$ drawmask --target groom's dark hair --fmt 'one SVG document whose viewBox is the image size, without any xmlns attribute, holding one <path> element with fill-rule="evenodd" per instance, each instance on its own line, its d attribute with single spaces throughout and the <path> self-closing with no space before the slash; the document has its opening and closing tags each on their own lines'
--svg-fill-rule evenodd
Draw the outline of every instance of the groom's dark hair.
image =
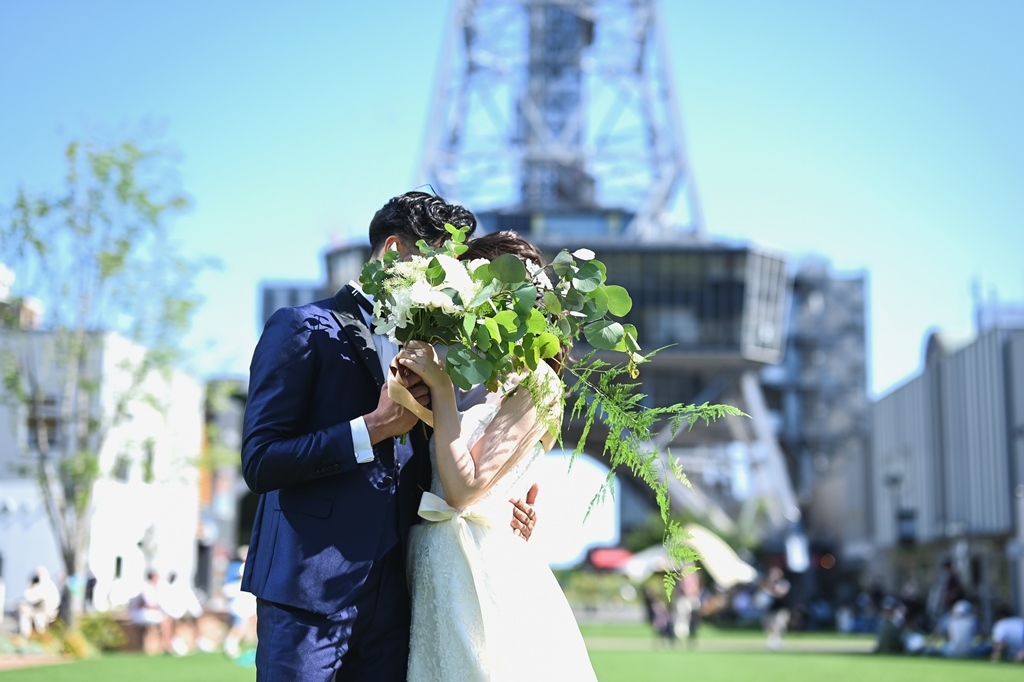
<svg viewBox="0 0 1024 682">
<path fill-rule="evenodd" d="M 440 245 L 448 235 L 443 225 L 449 223 L 456 227 L 469 227 L 467 237 L 472 235 L 478 225 L 475 216 L 467 209 L 459 205 L 449 203 L 439 196 L 421 191 L 411 191 L 392 198 L 380 209 L 376 212 L 369 225 L 369 236 L 371 253 L 379 252 L 388 236 L 393 235 L 399 237 L 409 248 L 414 247 L 419 238 L 434 246 Z"/>
</svg>

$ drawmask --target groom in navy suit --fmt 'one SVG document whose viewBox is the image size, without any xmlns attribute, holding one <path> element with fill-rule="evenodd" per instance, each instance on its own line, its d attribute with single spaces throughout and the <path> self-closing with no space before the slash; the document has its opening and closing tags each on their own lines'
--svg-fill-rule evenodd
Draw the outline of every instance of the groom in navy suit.
<svg viewBox="0 0 1024 682">
<path fill-rule="evenodd" d="M 257 679 L 275 682 L 347 680 L 406 680 L 410 610 L 405 570 L 405 547 L 409 528 L 415 522 L 420 495 L 431 484 L 427 433 L 414 414 L 389 399 L 384 379 L 396 349 L 387 339 L 369 331 L 370 306 L 354 282 L 340 289 L 333 298 L 279 310 L 269 319 L 252 357 L 242 448 L 243 477 L 251 490 L 260 496 L 241 587 L 257 596 L 258 616 Z M 424 192 L 409 192 L 390 200 L 374 215 L 369 228 L 372 259 L 394 249 L 403 257 L 415 252 L 419 238 L 437 246 L 448 236 L 443 224 L 476 227 L 475 217 L 466 209 Z M 517 502 L 511 526 L 528 538 L 535 517 L 528 503 Z M 429 392 L 414 374 L 405 381 L 420 404 L 429 404 Z"/>
</svg>

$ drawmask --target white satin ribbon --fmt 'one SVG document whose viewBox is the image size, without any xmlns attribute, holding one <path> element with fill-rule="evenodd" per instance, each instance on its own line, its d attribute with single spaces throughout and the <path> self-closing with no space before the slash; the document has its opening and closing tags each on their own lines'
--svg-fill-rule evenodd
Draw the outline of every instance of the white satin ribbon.
<svg viewBox="0 0 1024 682">
<path fill-rule="evenodd" d="M 487 528 L 493 528 L 493 523 L 490 516 L 475 509 L 463 510 L 456 509 L 447 504 L 445 500 L 430 492 L 423 492 L 418 510 L 419 517 L 432 522 L 441 522 L 448 521 L 457 522 L 461 520 L 468 521 Z"/>
</svg>

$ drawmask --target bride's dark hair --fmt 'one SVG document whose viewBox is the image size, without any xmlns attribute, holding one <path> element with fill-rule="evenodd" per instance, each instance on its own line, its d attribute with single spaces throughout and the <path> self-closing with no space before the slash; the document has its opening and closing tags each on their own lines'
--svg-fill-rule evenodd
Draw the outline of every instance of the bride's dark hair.
<svg viewBox="0 0 1024 682">
<path fill-rule="evenodd" d="M 514 255 L 524 262 L 531 262 L 542 269 L 546 264 L 542 253 L 536 246 L 513 231 L 506 230 L 492 233 L 469 239 L 465 243 L 468 249 L 459 259 L 466 260 L 481 258 L 492 260 L 498 256 L 506 254 Z"/>
<path fill-rule="evenodd" d="M 525 263 L 532 263 L 540 268 L 545 268 L 547 264 L 539 248 L 513 231 L 505 230 L 475 237 L 466 241 L 467 250 L 460 256 L 461 260 L 471 260 L 479 258 L 492 260 L 501 255 L 508 254 L 514 255 Z M 548 363 L 560 376 L 563 365 L 569 358 L 569 347 L 563 345 L 556 357 L 548 359 Z"/>
</svg>

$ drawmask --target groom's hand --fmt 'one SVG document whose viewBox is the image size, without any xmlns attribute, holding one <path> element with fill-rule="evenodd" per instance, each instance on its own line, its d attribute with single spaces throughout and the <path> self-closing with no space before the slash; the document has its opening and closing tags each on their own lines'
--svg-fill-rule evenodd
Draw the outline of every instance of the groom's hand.
<svg viewBox="0 0 1024 682">
<path fill-rule="evenodd" d="M 536 511 L 533 507 L 537 497 L 539 489 L 538 483 L 534 483 L 527 493 L 525 500 L 519 498 L 509 499 L 513 506 L 513 516 L 511 524 L 514 534 L 519 536 L 528 541 L 535 527 L 537 515 Z"/>
<path fill-rule="evenodd" d="M 363 417 L 370 437 L 371 444 L 375 445 L 388 438 L 401 436 L 409 432 L 419 420 L 417 416 L 399 404 L 391 400 L 386 385 L 381 388 L 377 409 Z M 404 381 L 415 400 L 424 405 L 429 404 L 429 389 L 414 373 Z"/>
</svg>

